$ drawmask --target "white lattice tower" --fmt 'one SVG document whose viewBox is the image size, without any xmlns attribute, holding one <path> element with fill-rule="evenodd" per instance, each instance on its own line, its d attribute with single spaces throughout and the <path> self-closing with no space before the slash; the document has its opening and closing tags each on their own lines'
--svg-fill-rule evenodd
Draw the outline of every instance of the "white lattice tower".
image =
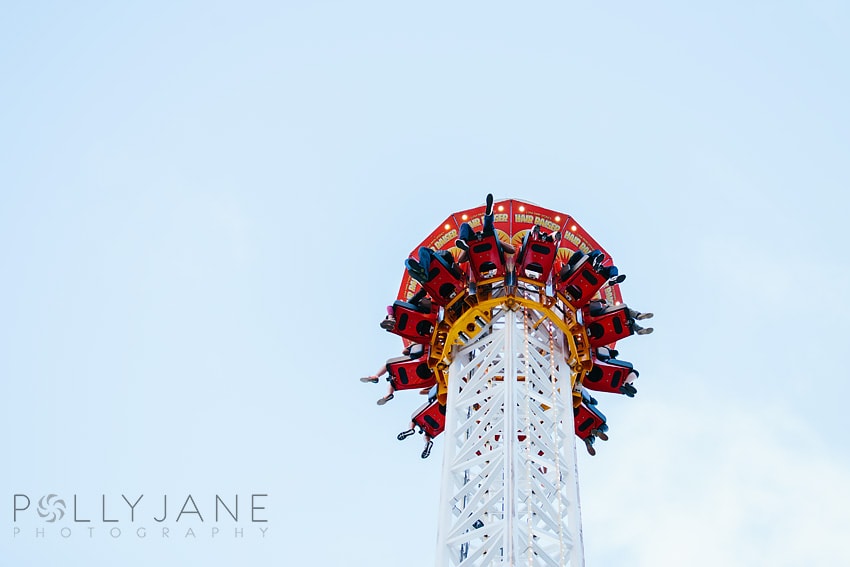
<svg viewBox="0 0 850 567">
<path fill-rule="evenodd" d="M 584 566 L 572 404 L 572 370 L 569 362 L 576 362 L 575 341 L 553 323 L 553 312 L 534 302 L 506 302 L 491 307 L 488 321 L 477 318 L 478 329 L 464 345 L 455 345 L 449 356 L 445 448 L 438 534 L 437 567 L 491 565 L 573 567 Z"/>
</svg>

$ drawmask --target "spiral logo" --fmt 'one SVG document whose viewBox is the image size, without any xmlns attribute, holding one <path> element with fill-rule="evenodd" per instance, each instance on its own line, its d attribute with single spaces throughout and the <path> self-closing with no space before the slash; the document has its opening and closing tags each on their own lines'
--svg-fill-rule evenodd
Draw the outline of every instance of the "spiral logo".
<svg viewBox="0 0 850 567">
<path fill-rule="evenodd" d="M 40 517 L 45 519 L 46 522 L 52 523 L 62 519 L 64 517 L 66 506 L 65 502 L 55 494 L 50 494 L 46 496 L 43 496 L 39 499 L 37 512 Z"/>
</svg>

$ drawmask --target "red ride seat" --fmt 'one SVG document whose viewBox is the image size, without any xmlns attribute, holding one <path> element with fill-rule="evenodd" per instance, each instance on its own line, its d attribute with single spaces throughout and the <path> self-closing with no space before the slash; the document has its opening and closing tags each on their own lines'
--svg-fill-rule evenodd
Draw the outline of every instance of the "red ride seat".
<svg viewBox="0 0 850 567">
<path fill-rule="evenodd" d="M 628 307 L 624 304 L 620 306 L 613 308 L 598 316 L 591 316 L 586 308 L 583 312 L 583 321 L 588 334 L 590 346 L 594 348 L 607 345 L 629 336 L 633 334 L 632 321 L 628 313 Z"/>
<path fill-rule="evenodd" d="M 392 308 L 393 316 L 396 322 L 394 327 L 391 332 L 405 338 L 417 343 L 425 343 L 429 342 L 435 326 L 436 325 L 437 315 L 436 309 L 432 309 L 432 313 L 424 313 L 411 304 L 403 301 L 394 301 Z"/>
<path fill-rule="evenodd" d="M 576 407 L 574 407 L 574 415 L 575 433 L 581 439 L 586 439 L 597 432 L 605 433 L 608 429 L 605 417 L 595 406 L 591 404 L 589 398 L 583 395 L 583 401 Z"/>
<path fill-rule="evenodd" d="M 597 391 L 616 393 L 625 393 L 622 389 L 626 379 L 633 370 L 633 365 L 629 362 L 612 359 L 602 361 L 593 356 L 592 361 L 593 365 L 591 369 L 584 378 L 583 384 L 586 388 Z"/>
<path fill-rule="evenodd" d="M 445 429 L 446 409 L 445 405 L 440 405 L 438 401 L 433 402 L 427 403 L 417 410 L 412 419 L 413 423 L 420 427 L 427 434 L 432 438 L 436 437 Z"/>
<path fill-rule="evenodd" d="M 476 283 L 491 278 L 504 277 L 506 273 L 505 259 L 501 248 L 495 235 L 488 235 L 480 239 L 473 240 L 467 243 L 469 247 L 468 254 L 471 276 Z"/>
<path fill-rule="evenodd" d="M 427 291 L 433 302 L 441 306 L 445 306 L 459 293 L 464 289 L 464 284 L 461 278 L 463 274 L 455 267 L 450 266 L 439 257 L 435 255 L 429 266 L 428 281 L 420 284 Z"/>
<path fill-rule="evenodd" d="M 569 297 L 574 307 L 578 308 L 587 304 L 592 298 L 605 284 L 607 279 L 594 268 L 587 255 L 585 254 L 569 274 L 566 280 L 562 282 L 557 282 L 556 289 Z"/>
<path fill-rule="evenodd" d="M 390 381 L 394 390 L 400 390 L 419 389 L 433 386 L 436 382 L 436 377 L 433 371 L 428 364 L 429 352 L 427 348 L 424 353 L 419 359 L 409 359 L 396 361 L 388 362 L 387 366 L 390 377 Z"/>
<path fill-rule="evenodd" d="M 536 231 L 530 231 L 525 235 L 521 249 L 518 256 L 516 273 L 520 278 L 524 277 L 541 282 L 545 282 L 552 270 L 558 252 L 558 243 L 545 241 L 541 239 Z"/>
</svg>

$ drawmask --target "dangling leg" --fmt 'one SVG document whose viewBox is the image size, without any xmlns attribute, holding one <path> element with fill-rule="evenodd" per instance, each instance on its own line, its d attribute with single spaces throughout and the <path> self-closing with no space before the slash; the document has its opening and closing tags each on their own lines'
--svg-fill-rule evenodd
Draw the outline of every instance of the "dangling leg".
<svg viewBox="0 0 850 567">
<path fill-rule="evenodd" d="M 651 312 L 647 313 L 642 313 L 629 308 L 628 310 L 631 317 L 636 320 L 643 320 L 651 318 L 655 315 Z"/>
<path fill-rule="evenodd" d="M 397 435 L 397 439 L 400 441 L 405 439 L 415 433 L 414 425 L 416 425 L 412 422 L 411 422 L 408 430 L 406 430 L 402 432 Z"/>
<path fill-rule="evenodd" d="M 470 241 L 475 239 L 475 232 L 467 221 L 461 224 L 459 231 L 459 238 L 464 244 L 468 244 Z M 459 245 L 463 250 L 463 247 Z"/>
<path fill-rule="evenodd" d="M 389 384 L 388 391 L 387 395 L 376 401 L 377 405 L 383 405 L 394 398 L 394 389 L 391 381 Z"/>
<path fill-rule="evenodd" d="M 377 383 L 380 377 L 387 373 L 388 369 L 385 363 L 375 374 L 365 377 L 360 378 L 360 381 L 366 383 Z"/>
<path fill-rule="evenodd" d="M 421 455 L 422 459 L 428 458 L 430 454 L 432 446 L 433 446 L 433 442 L 430 436 L 426 432 L 425 437 L 425 447 Z"/>
<path fill-rule="evenodd" d="M 418 251 L 418 261 L 411 258 L 405 259 L 405 266 L 412 277 L 421 283 L 425 283 L 429 280 L 428 276 L 430 269 L 430 264 L 432 251 L 426 247 L 420 247 Z"/>
<path fill-rule="evenodd" d="M 391 331 L 395 328 L 396 321 L 393 314 L 392 306 L 387 306 L 387 314 L 385 318 L 379 325 L 384 330 Z"/>
<path fill-rule="evenodd" d="M 488 194 L 486 198 L 486 204 L 485 213 L 483 219 L 483 224 L 482 235 L 495 235 L 493 203 L 493 194 Z"/>
<path fill-rule="evenodd" d="M 652 328 L 644 328 L 639 325 L 635 323 L 632 326 L 632 327 L 635 333 L 639 335 L 644 335 L 652 333 L 655 330 Z"/>
<path fill-rule="evenodd" d="M 626 274 L 619 274 L 617 267 L 612 265 L 607 267 L 601 268 L 600 272 L 608 281 L 608 285 L 613 285 L 621 283 L 626 279 Z"/>
</svg>

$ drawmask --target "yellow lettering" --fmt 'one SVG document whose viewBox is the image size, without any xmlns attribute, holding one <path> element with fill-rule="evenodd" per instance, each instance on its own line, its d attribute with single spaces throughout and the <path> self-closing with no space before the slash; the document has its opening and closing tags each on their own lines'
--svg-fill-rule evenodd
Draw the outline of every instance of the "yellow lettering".
<svg viewBox="0 0 850 567">
<path fill-rule="evenodd" d="M 438 250 L 442 248 L 445 244 L 457 238 L 458 233 L 456 229 L 452 229 L 444 235 L 438 239 L 434 244 L 434 249 Z"/>
<path fill-rule="evenodd" d="M 557 224 L 547 219 L 540 217 L 535 217 L 533 221 L 534 223 L 539 225 L 543 227 L 552 232 L 554 232 L 560 229 L 560 225 Z"/>
<path fill-rule="evenodd" d="M 573 244 L 579 250 L 586 254 L 592 250 L 589 246 L 582 241 L 578 236 L 573 233 L 568 231 L 562 235 L 562 238 Z"/>
<path fill-rule="evenodd" d="M 415 293 L 418 282 L 412 278 L 410 278 L 408 284 L 406 292 L 406 299 L 410 299 Z"/>
<path fill-rule="evenodd" d="M 576 235 L 571 232 L 566 232 L 563 236 L 564 240 L 565 239 L 576 246 L 580 246 L 581 242 L 581 241 Z"/>
</svg>

